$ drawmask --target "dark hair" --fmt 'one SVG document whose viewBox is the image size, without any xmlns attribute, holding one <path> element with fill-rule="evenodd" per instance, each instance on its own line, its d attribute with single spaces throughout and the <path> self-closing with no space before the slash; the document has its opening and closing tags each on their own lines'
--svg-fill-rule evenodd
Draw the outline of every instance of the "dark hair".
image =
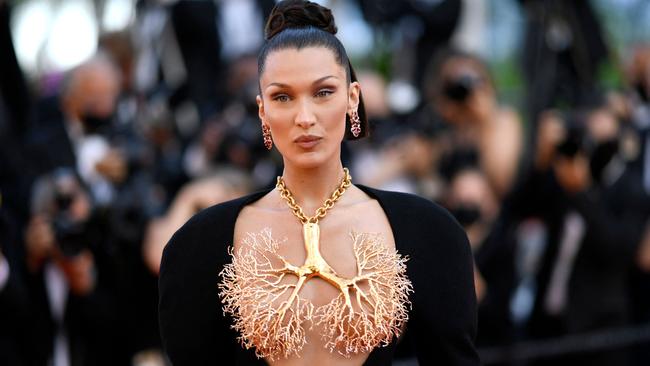
<svg viewBox="0 0 650 366">
<path fill-rule="evenodd" d="M 303 0 L 285 0 L 276 4 L 270 14 L 265 27 L 265 42 L 258 55 L 258 76 L 262 75 L 268 54 L 274 51 L 290 48 L 300 49 L 308 47 L 324 47 L 332 51 L 338 64 L 345 68 L 347 83 L 357 81 L 356 75 L 351 65 L 344 47 L 335 35 L 337 30 L 331 10 L 312 2 Z M 361 134 L 355 138 L 350 131 L 350 123 L 349 116 L 346 116 L 346 139 L 352 140 L 367 136 L 369 132 L 365 109 L 361 93 L 357 110 L 361 123 Z"/>
</svg>

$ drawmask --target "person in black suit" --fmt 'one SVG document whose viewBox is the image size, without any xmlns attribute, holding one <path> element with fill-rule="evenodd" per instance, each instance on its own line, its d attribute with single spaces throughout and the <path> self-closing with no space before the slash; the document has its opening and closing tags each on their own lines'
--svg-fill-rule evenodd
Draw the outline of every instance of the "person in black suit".
<svg viewBox="0 0 650 366">
<path fill-rule="evenodd" d="M 10 215 L 8 208 L 2 201 L 4 197 L 0 190 L 0 325 L 0 364 L 10 366 L 32 365 L 31 358 L 32 345 L 31 337 L 36 326 L 31 318 L 30 306 L 26 289 L 20 274 L 21 266 L 19 261 L 17 229 L 17 225 Z"/>
<path fill-rule="evenodd" d="M 110 60 L 104 56 L 96 55 L 69 72 L 63 84 L 60 96 L 50 97 L 40 101 L 36 109 L 34 126 L 27 135 L 26 152 L 33 180 L 60 167 L 67 167 L 77 170 L 96 198 L 95 187 L 122 181 L 126 174 L 126 162 L 124 156 L 110 145 L 104 134 L 110 130 L 120 89 L 120 75 Z"/>
<path fill-rule="evenodd" d="M 108 365 L 123 364 L 125 355 L 121 338 L 117 337 L 118 315 L 116 304 L 115 261 L 106 244 L 108 236 L 103 230 L 101 222 L 94 214 L 89 195 L 72 170 L 62 168 L 42 177 L 35 184 L 32 199 L 33 214 L 25 231 L 25 258 L 26 264 L 25 285 L 27 290 L 30 316 L 34 326 L 31 336 L 31 357 L 34 365 L 44 365 L 48 363 L 76 365 Z"/>
<path fill-rule="evenodd" d="M 511 206 L 522 216 L 540 217 L 546 227 L 547 241 L 536 278 L 537 288 L 534 307 L 527 326 L 528 335 L 535 338 L 553 337 L 569 333 L 580 333 L 628 325 L 627 280 L 628 271 L 632 268 L 645 223 L 646 204 L 639 179 L 618 151 L 619 123 L 609 110 L 602 108 L 595 108 L 562 117 L 559 113 L 547 112 L 541 122 L 535 169 L 522 190 L 518 190 L 518 204 Z M 554 364 L 619 365 L 625 363 L 625 353 L 618 350 L 605 350 L 596 352 L 583 352 L 564 355 L 552 360 L 540 360 Z"/>
<path fill-rule="evenodd" d="M 621 117 L 629 122 L 627 126 L 627 131 L 634 148 L 631 155 L 630 167 L 643 186 L 645 193 L 648 208 L 646 216 L 648 220 L 645 243 L 640 248 L 637 268 L 633 271 L 630 277 L 630 299 L 632 320 L 636 324 L 645 324 L 650 322 L 650 169 L 650 44 L 641 44 L 633 49 L 626 70 L 628 90 L 622 97 Z M 633 352 L 633 365 L 645 365 L 650 363 L 650 342 L 644 342 L 635 346 Z"/>
</svg>

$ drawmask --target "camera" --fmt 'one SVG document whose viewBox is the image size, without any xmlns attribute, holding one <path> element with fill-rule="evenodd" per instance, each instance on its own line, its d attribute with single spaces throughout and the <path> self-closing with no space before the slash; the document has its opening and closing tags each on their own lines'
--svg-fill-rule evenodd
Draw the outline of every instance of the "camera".
<svg viewBox="0 0 650 366">
<path fill-rule="evenodd" d="M 454 77 L 444 82 L 442 90 L 444 96 L 452 101 L 463 102 L 471 95 L 476 87 L 480 84 L 482 80 L 480 76 L 474 73 L 467 72 Z"/>
<path fill-rule="evenodd" d="M 570 114 L 562 119 L 565 132 L 564 138 L 556 145 L 555 150 L 558 156 L 569 158 L 573 158 L 579 153 L 583 153 L 589 160 L 589 167 L 592 178 L 596 181 L 600 182 L 607 167 L 616 157 L 619 151 L 619 146 L 618 135 L 614 135 L 604 139 L 596 140 L 592 137 L 587 128 L 589 121 L 590 115 L 585 113 Z"/>
<path fill-rule="evenodd" d="M 77 255 L 89 245 L 88 223 L 90 215 L 90 202 L 85 190 L 75 172 L 69 168 L 58 168 L 51 173 L 39 178 L 35 184 L 32 196 L 32 212 L 39 214 L 45 214 L 51 218 L 51 223 L 57 245 L 64 256 L 72 257 Z M 83 204 L 80 200 L 88 200 L 87 204 Z"/>
<path fill-rule="evenodd" d="M 85 217 L 77 217 L 73 214 L 71 209 L 76 200 L 82 199 L 83 189 L 73 172 L 65 170 L 60 170 L 53 175 L 53 182 L 55 214 L 52 223 L 57 243 L 64 256 L 75 256 L 88 246 L 87 223 L 88 219 Z"/>
<path fill-rule="evenodd" d="M 85 221 L 79 221 L 71 219 L 63 214 L 59 214 L 53 221 L 53 228 L 55 233 L 56 241 L 63 255 L 67 257 L 73 257 L 79 254 L 83 249 L 87 248 L 88 243 L 88 239 Z"/>
<path fill-rule="evenodd" d="M 569 116 L 563 119 L 565 133 L 564 137 L 556 146 L 556 151 L 558 155 L 573 159 L 579 152 L 588 152 L 587 145 L 587 135 L 585 130 L 584 121 L 574 116 Z"/>
</svg>

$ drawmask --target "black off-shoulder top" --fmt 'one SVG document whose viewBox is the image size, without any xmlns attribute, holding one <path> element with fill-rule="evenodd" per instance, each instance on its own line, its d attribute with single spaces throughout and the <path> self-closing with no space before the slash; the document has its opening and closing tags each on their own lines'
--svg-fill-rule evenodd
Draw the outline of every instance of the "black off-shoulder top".
<svg viewBox="0 0 650 366">
<path fill-rule="evenodd" d="M 464 231 L 448 212 L 434 203 L 415 195 L 377 190 L 361 185 L 356 186 L 378 201 L 387 216 L 393 232 L 396 248 L 401 255 L 408 256 L 407 274 L 413 285 L 414 292 L 410 296 L 412 305 L 406 330 L 414 343 L 419 365 L 471 366 L 480 364 L 474 344 L 477 322 L 476 300 L 474 291 L 472 254 Z M 238 334 L 231 328 L 232 319 L 224 315 L 218 293 L 219 271 L 232 260 L 226 249 L 232 244 L 236 219 L 243 207 L 263 197 L 269 191 L 263 191 L 213 206 L 198 213 L 176 232 L 164 250 L 159 279 L 159 320 L 164 349 L 174 366 L 197 365 L 264 365 L 266 361 L 256 358 L 254 351 L 244 349 L 237 341 Z M 391 365 L 396 341 L 391 346 L 374 348 L 364 365 Z"/>
</svg>

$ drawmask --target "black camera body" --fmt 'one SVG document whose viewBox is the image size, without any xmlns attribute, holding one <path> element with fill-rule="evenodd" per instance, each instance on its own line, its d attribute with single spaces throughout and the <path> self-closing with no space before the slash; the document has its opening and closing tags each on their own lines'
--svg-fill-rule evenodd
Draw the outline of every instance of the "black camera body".
<svg viewBox="0 0 650 366">
<path fill-rule="evenodd" d="M 583 152 L 589 155 L 589 141 L 585 126 L 582 120 L 570 116 L 570 117 L 563 119 L 564 123 L 565 136 L 556 146 L 556 151 L 558 155 L 570 158 L 575 157 L 579 152 Z"/>
<path fill-rule="evenodd" d="M 64 213 L 60 213 L 52 222 L 57 244 L 63 255 L 67 257 L 73 257 L 81 253 L 88 245 L 88 239 L 86 223 L 85 221 L 79 221 L 70 219 L 69 216 Z"/>
<path fill-rule="evenodd" d="M 594 180 L 598 182 L 602 180 L 604 171 L 611 161 L 615 158 L 619 151 L 619 146 L 618 135 L 603 141 L 596 141 L 592 138 L 587 130 L 587 117 L 582 115 L 570 115 L 563 119 L 565 132 L 565 138 L 556 145 L 556 151 L 557 155 L 567 158 L 573 158 L 580 152 L 589 159 L 589 166 L 591 175 Z"/>
<path fill-rule="evenodd" d="M 481 76 L 470 73 L 464 73 L 444 82 L 442 89 L 443 95 L 450 100 L 457 102 L 465 102 L 474 90 L 481 82 Z"/>
<path fill-rule="evenodd" d="M 67 257 L 72 257 L 77 255 L 88 246 L 88 231 L 87 223 L 88 219 L 75 218 L 71 213 L 71 207 L 76 199 L 78 199 L 78 192 L 63 189 L 55 180 L 54 191 L 55 214 L 53 218 L 52 224 L 57 244 L 63 255 Z M 68 179 L 68 176 L 63 175 L 55 178 Z"/>
</svg>

